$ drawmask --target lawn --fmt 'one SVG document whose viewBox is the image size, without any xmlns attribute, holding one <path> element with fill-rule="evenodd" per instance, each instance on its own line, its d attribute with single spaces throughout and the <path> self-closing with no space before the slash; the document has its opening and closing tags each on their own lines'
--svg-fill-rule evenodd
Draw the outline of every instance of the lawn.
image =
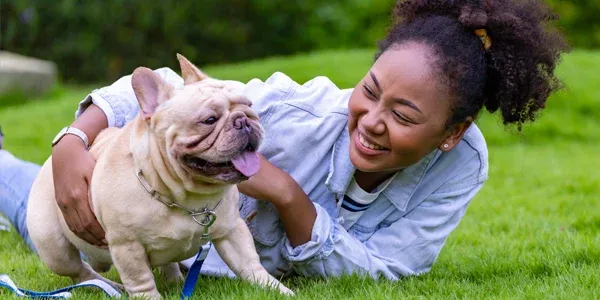
<svg viewBox="0 0 600 300">
<path fill-rule="evenodd" d="M 535 124 L 526 126 L 522 132 L 503 127 L 498 118 L 485 114 L 478 121 L 489 145 L 490 179 L 472 202 L 464 219 L 448 240 L 431 272 L 423 276 L 404 279 L 398 282 L 376 281 L 353 276 L 330 280 L 308 279 L 292 279 L 285 282 L 301 299 L 446 298 L 600 298 L 598 279 L 600 272 L 600 171 L 600 161 L 596 156 L 600 147 L 600 96 L 599 86 L 600 52 L 576 51 L 565 58 L 558 71 L 569 88 L 550 98 L 546 109 Z M 0 123 L 7 135 L 6 148 L 23 158 L 40 163 L 50 154 L 49 142 L 61 128 L 72 121 L 76 105 L 93 87 L 61 86 L 47 98 L 22 104 L 0 107 Z M 215 77 L 246 81 L 255 77 L 263 79 L 275 71 L 282 71 L 301 83 L 319 75 L 325 75 L 342 87 L 352 87 L 368 70 L 373 50 L 324 52 L 231 65 L 205 67 L 205 71 Z M 69 284 L 69 280 L 52 274 L 13 232 L 0 232 L 0 273 L 8 273 L 21 287 L 38 290 L 54 289 Z M 198 298 L 239 298 L 250 299 L 273 298 L 277 295 L 235 280 L 201 278 L 195 294 Z M 169 299 L 177 299 L 182 285 L 168 285 L 159 280 L 159 290 Z M 75 291 L 75 298 L 101 299 L 99 291 Z M 106 276 L 117 281 L 119 276 L 113 269 Z M 11 298 L 7 292 L 0 290 L 0 299 Z"/>
</svg>

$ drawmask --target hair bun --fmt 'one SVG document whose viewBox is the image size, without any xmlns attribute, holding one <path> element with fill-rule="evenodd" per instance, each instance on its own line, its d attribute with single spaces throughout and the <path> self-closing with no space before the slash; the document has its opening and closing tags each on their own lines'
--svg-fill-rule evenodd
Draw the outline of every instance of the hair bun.
<svg viewBox="0 0 600 300">
<path fill-rule="evenodd" d="M 460 23 L 464 26 L 468 28 L 477 28 L 486 27 L 488 20 L 488 16 L 485 10 L 478 8 L 474 8 L 471 6 L 465 6 L 461 8 L 460 15 L 458 19 Z"/>
</svg>

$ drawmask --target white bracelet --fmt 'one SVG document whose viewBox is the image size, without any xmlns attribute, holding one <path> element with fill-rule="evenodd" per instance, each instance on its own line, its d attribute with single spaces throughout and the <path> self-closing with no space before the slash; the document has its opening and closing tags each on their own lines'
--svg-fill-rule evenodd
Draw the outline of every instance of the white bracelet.
<svg viewBox="0 0 600 300">
<path fill-rule="evenodd" d="M 70 134 L 74 135 L 80 138 L 84 144 L 87 150 L 88 148 L 89 150 L 89 140 L 86 134 L 82 131 L 74 127 L 69 126 L 64 128 L 57 134 L 57 135 L 52 142 L 52 147 L 54 147 L 65 135 Z"/>
</svg>

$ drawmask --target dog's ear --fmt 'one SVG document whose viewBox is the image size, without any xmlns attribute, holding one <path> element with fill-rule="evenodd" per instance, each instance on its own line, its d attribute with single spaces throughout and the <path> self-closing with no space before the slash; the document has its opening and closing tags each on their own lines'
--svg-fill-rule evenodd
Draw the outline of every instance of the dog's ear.
<svg viewBox="0 0 600 300">
<path fill-rule="evenodd" d="M 184 79 L 184 85 L 192 84 L 203 80 L 209 77 L 206 75 L 186 58 L 183 55 L 177 54 L 177 58 L 179 61 L 183 79 Z"/>
<path fill-rule="evenodd" d="M 173 87 L 162 79 L 162 78 L 150 69 L 143 67 L 139 67 L 134 70 L 132 77 L 132 86 L 140 107 L 140 115 L 146 120 L 150 119 L 159 105 L 164 102 L 170 99 Z"/>
</svg>

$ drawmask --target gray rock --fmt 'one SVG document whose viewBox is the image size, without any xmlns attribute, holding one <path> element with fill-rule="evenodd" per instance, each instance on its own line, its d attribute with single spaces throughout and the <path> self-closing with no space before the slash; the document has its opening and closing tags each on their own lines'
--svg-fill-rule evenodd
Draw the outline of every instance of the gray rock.
<svg viewBox="0 0 600 300">
<path fill-rule="evenodd" d="M 57 68 L 55 63 L 4 51 L 0 51 L 0 96 L 10 92 L 20 92 L 27 96 L 39 96 L 50 90 L 56 84 L 57 76 Z"/>
</svg>

